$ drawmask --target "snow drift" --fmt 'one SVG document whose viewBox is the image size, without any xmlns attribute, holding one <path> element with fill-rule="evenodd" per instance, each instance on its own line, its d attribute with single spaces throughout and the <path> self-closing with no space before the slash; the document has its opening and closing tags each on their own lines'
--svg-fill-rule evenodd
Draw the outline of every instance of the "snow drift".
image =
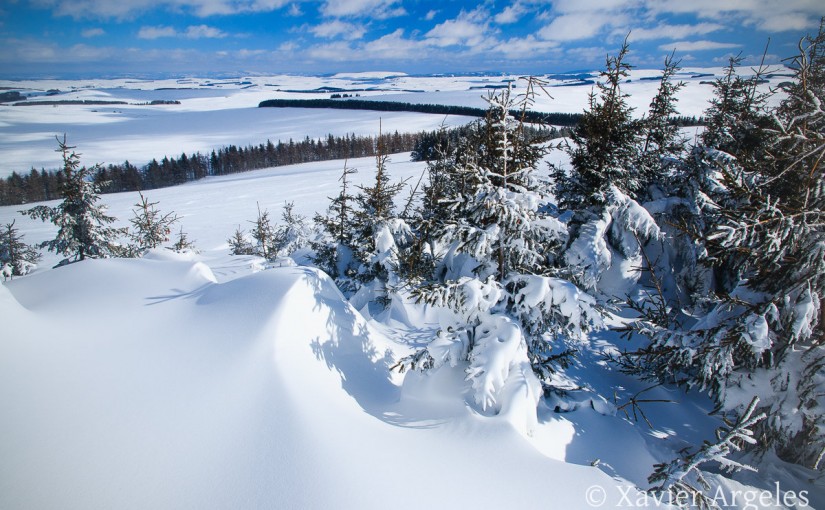
<svg viewBox="0 0 825 510">
<path fill-rule="evenodd" d="M 413 507 L 546 508 L 549 500 L 527 487 L 553 490 L 553 506 L 586 509 L 585 492 L 590 485 L 617 483 L 596 468 L 567 464 L 541 455 L 502 418 L 477 415 L 445 389 L 447 373 L 400 384 L 389 371 L 394 343 L 376 331 L 345 301 L 326 274 L 303 267 L 270 269 L 218 284 L 206 264 L 191 261 L 110 259 L 83 262 L 0 285 L 0 308 L 5 321 L 0 350 L 0 507 L 11 509 L 48 508 L 360 508 Z"/>
</svg>

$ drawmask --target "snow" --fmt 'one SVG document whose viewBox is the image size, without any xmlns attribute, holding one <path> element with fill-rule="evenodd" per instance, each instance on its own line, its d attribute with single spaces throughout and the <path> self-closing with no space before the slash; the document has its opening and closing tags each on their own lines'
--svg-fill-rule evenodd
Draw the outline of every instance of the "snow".
<svg viewBox="0 0 825 510">
<path fill-rule="evenodd" d="M 126 101 L 125 105 L 0 106 L 0 176 L 42 168 L 53 169 L 60 166 L 59 156 L 54 153 L 54 137 L 66 134 L 69 142 L 79 147 L 86 163 L 121 163 L 126 159 L 137 165 L 197 151 L 204 153 L 232 144 L 240 146 L 261 144 L 268 141 L 324 137 L 329 134 L 376 135 L 381 118 L 384 132 L 407 132 L 436 129 L 443 123 L 450 126 L 466 123 L 470 118 L 398 112 L 384 112 L 256 108 L 262 100 L 280 98 L 327 98 L 336 90 L 359 95 L 361 99 L 470 106 L 486 109 L 487 87 L 501 87 L 513 82 L 516 95 L 524 88 L 516 75 L 474 76 L 411 76 L 393 72 L 341 73 L 327 77 L 284 75 L 243 77 L 221 80 L 201 78 L 150 80 L 110 79 L 86 80 L 0 80 L 0 86 L 20 91 L 28 101 L 69 100 Z M 554 75 L 549 80 L 548 95 L 538 94 L 534 109 L 547 112 L 582 113 L 592 84 L 570 85 L 570 81 Z M 687 84 L 679 93 L 679 114 L 700 116 L 713 90 L 707 83 L 722 74 L 722 68 L 697 69 L 687 68 L 677 77 Z M 631 71 L 630 81 L 622 85 L 639 117 L 645 112 L 658 84 L 656 80 L 640 79 L 659 75 L 659 71 L 639 69 Z M 140 105 L 153 100 L 177 100 L 180 104 L 158 105 Z M 767 85 L 774 87 L 785 78 L 773 76 Z M 59 90 L 58 95 L 46 95 L 47 90 Z"/>
<path fill-rule="evenodd" d="M 160 248 L 139 259 L 90 260 L 49 270 L 61 257 L 48 253 L 33 274 L 0 284 L 0 509 L 287 508 L 611 508 L 643 500 L 653 465 L 674 459 L 680 450 L 710 438 L 721 422 L 707 396 L 645 383 L 619 372 L 603 355 L 632 346 L 603 326 L 623 324 L 621 317 L 590 315 L 593 299 L 567 281 L 551 277 L 527 276 L 518 297 L 521 314 L 551 308 L 591 329 L 572 331 L 577 360 L 563 375 L 574 391 L 544 398 L 526 359 L 523 333 L 511 320 L 495 315 L 472 351 L 478 365 L 465 361 L 470 346 L 459 330 L 428 341 L 457 322 L 444 310 L 395 296 L 388 312 L 370 318 L 344 299 L 327 275 L 284 258 L 270 263 L 253 256 L 229 256 L 227 239 L 238 226 L 248 230 L 259 206 L 278 218 L 286 202 L 295 202 L 295 213 L 310 217 L 338 192 L 342 160 L 289 166 L 213 178 L 145 193 L 161 213 L 174 212 L 200 252 L 179 254 Z M 89 137 L 76 142 L 85 162 L 146 158 L 230 143 L 255 143 L 284 136 L 322 136 L 332 131 L 375 134 L 378 115 L 370 112 L 262 111 L 253 108 L 259 99 L 292 94 L 282 90 L 340 85 L 349 88 L 373 79 L 390 91 L 424 89 L 470 99 L 481 93 L 468 87 L 498 83 L 501 77 L 417 77 L 378 75 L 251 78 L 252 87 L 199 80 L 103 81 L 74 89 L 76 97 L 154 98 L 158 88 L 175 87 L 182 104 L 159 107 L 0 107 L 0 153 L 4 167 L 52 152 L 52 129 L 65 125 Z M 642 238 L 659 236 L 644 208 L 628 201 L 619 210 L 585 225 L 572 250 L 580 264 L 607 267 L 620 257 L 640 265 L 636 233 Z M 825 485 L 813 472 L 772 459 L 763 462 L 764 471 L 728 477 L 708 475 L 715 489 L 747 491 L 772 490 L 775 481 L 785 491 L 806 491 L 812 507 L 825 506 Z M 467 314 L 495 307 L 500 287 L 469 278 L 462 289 Z M 17 207 L 0 207 L 0 225 L 15 219 L 28 244 L 53 238 L 55 227 L 20 215 Z M 441 124 L 442 116 L 382 113 L 384 129 L 403 131 Z M 389 367 L 426 344 L 440 369 L 399 373 Z M 118 226 L 128 226 L 137 192 L 102 196 Z M 387 167 L 394 181 L 419 178 L 425 164 L 409 162 L 409 154 L 395 154 Z M 349 161 L 353 186 L 373 181 L 374 158 Z M 589 87 L 552 87 L 552 92 L 580 110 Z M 621 278 L 633 278 L 630 266 L 617 267 L 593 285 L 622 287 Z M 815 296 L 798 308 L 800 334 L 820 307 Z M 743 401 L 754 385 L 770 393 L 771 381 L 757 373 L 738 388 Z M 765 345 L 763 317 L 754 317 L 749 330 L 755 347 Z M 402 226 L 390 225 L 379 233 L 380 249 L 393 250 L 392 234 Z M 696 78 L 681 106 L 710 93 Z M 654 402 L 641 404 L 650 428 L 627 403 L 635 394 Z M 13 83 L 22 88 L 71 88 L 69 82 Z M 646 90 L 657 82 L 633 80 L 634 87 Z M 615 239 L 626 258 L 604 241 Z M 787 417 L 791 428 L 802 417 Z"/>
<path fill-rule="evenodd" d="M 564 490 L 553 495 L 554 504 L 580 508 L 589 485 L 615 483 L 597 468 L 571 465 L 540 455 L 502 419 L 477 415 L 465 407 L 445 423 L 426 401 L 403 400 L 399 378 L 387 371 L 392 346 L 346 303 L 327 276 L 307 268 L 270 269 L 218 284 L 203 263 L 167 260 L 91 260 L 14 281 L 0 288 L 6 332 L 0 346 L 0 396 L 5 418 L 0 423 L 0 505 L 4 508 L 386 508 L 387 502 L 398 508 L 420 508 L 420 498 L 404 496 L 406 491 L 426 486 L 428 500 L 444 507 L 539 508 L 547 504 L 524 486 L 540 487 L 563 481 Z"/>
</svg>

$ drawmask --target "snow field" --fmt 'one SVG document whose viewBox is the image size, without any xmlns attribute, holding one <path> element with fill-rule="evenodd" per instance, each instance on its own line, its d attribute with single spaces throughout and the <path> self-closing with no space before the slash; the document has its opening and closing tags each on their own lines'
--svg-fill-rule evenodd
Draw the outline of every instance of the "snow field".
<svg viewBox="0 0 825 510">
<path fill-rule="evenodd" d="M 153 259 L 90 261 L 16 280 L 0 288 L 7 335 L 0 345 L 0 397 L 6 418 L 0 422 L 0 505 L 4 508 L 386 508 L 455 507 L 496 508 L 581 508 L 589 485 L 615 483 L 599 469 L 568 464 L 542 456 L 502 420 L 475 415 L 454 396 L 449 420 L 430 405 L 428 392 L 443 392 L 443 380 L 437 387 L 410 389 L 406 399 L 398 377 L 387 372 L 393 344 L 376 332 L 343 299 L 327 276 L 308 268 L 270 269 L 219 284 L 204 263 L 177 260 L 160 252 Z M 525 487 L 563 488 L 547 500 Z M 408 495 L 413 486 L 425 491 L 425 495 Z"/>
<path fill-rule="evenodd" d="M 256 257 L 228 257 L 226 240 L 238 225 L 248 230 L 260 204 L 278 222 L 284 202 L 294 200 L 296 212 L 312 217 L 338 191 L 342 160 L 269 169 L 214 178 L 145 193 L 164 212 L 174 211 L 201 254 L 179 255 L 160 249 L 142 259 L 89 261 L 49 270 L 61 257 L 48 253 L 35 274 L 0 285 L 0 410 L 0 508 L 387 508 L 466 508 L 611 508 L 639 496 L 655 463 L 670 460 L 679 449 L 711 438 L 720 419 L 706 414 L 713 405 L 702 395 L 656 387 L 644 397 L 669 401 L 644 406 L 652 428 L 619 406 L 648 385 L 621 374 L 603 360 L 602 353 L 627 346 L 615 333 L 604 332 L 581 339 L 576 363 L 565 374 L 571 384 L 583 388 L 564 400 L 552 399 L 539 403 L 536 423 L 522 423 L 523 409 L 489 409 L 474 400 L 463 365 L 435 370 L 427 374 L 389 372 L 389 366 L 433 337 L 441 312 L 395 301 L 387 313 L 366 318 L 343 299 L 328 277 L 315 270 L 287 263 L 273 269 Z M 809 490 L 813 508 L 825 506 L 825 489 L 807 471 L 775 460 L 767 463 L 767 472 L 727 478 L 711 474 L 712 482 L 728 490 L 767 489 L 774 480 L 785 490 Z M 53 238 L 54 226 L 19 216 L 18 207 L 0 207 L 0 224 L 15 220 L 30 244 Z M 137 192 L 102 196 L 120 226 L 127 226 Z M 425 164 L 408 162 L 409 155 L 393 155 L 389 170 L 394 180 L 418 181 Z M 374 177 L 374 158 L 347 162 L 360 170 L 354 182 L 367 185 Z M 204 100 L 201 121 L 194 129 L 212 129 L 226 111 L 209 111 Z M 626 208 L 616 213 L 628 227 L 645 228 L 641 212 Z M 493 338 L 503 349 L 516 348 L 514 337 Z M 87 112 L 98 135 L 105 129 L 95 112 Z M 309 111 L 300 128 L 324 122 Z M 170 125 L 169 136 L 188 134 L 182 125 Z M 604 277 L 623 288 L 622 271 Z M 135 145 L 144 151 L 155 147 L 139 137 Z M 494 391 L 522 391 L 530 384 L 501 388 Z M 241 123 L 224 127 L 240 133 Z M 611 229 L 606 220 L 593 228 Z"/>
</svg>

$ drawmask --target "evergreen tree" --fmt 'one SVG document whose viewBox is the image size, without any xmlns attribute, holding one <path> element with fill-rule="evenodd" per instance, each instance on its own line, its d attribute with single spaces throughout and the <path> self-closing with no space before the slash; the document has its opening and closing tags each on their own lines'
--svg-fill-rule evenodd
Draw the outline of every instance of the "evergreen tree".
<svg viewBox="0 0 825 510">
<path fill-rule="evenodd" d="M 740 164 L 751 169 L 763 160 L 769 141 L 764 137 L 769 135 L 767 128 L 771 121 L 765 110 L 771 92 L 762 92 L 758 88 L 767 69 L 762 64 L 751 77 L 742 76 L 737 70 L 742 62 L 742 56 L 730 57 L 723 77 L 714 81 L 714 95 L 711 101 L 711 106 L 705 111 L 706 127 L 701 137 L 703 145 L 736 156 Z"/>
<path fill-rule="evenodd" d="M 230 247 L 230 253 L 233 255 L 256 255 L 258 250 L 247 239 L 244 231 L 239 226 L 233 234 L 227 241 Z"/>
<path fill-rule="evenodd" d="M 252 237 L 256 242 L 256 254 L 266 259 L 270 259 L 276 255 L 276 251 L 273 247 L 273 243 L 275 236 L 275 230 L 271 223 L 268 210 L 261 211 L 259 204 L 258 207 L 258 216 L 256 220 L 252 222 L 254 226 L 251 232 Z"/>
<path fill-rule="evenodd" d="M 614 186 L 633 197 L 642 188 L 643 182 L 636 165 L 641 127 L 640 123 L 632 118 L 633 109 L 627 103 L 627 95 L 621 91 L 621 83 L 628 77 L 631 66 L 625 61 L 629 49 L 626 39 L 617 56 L 606 58 L 606 69 L 600 73 L 601 80 L 597 83 L 598 95 L 595 91 L 590 94 L 587 108 L 571 134 L 572 144 L 566 145 L 572 167 L 569 171 L 557 166 L 552 167 L 556 185 L 555 194 L 560 207 L 578 211 L 593 206 L 599 207 L 607 203 L 610 186 Z"/>
<path fill-rule="evenodd" d="M 356 301 L 358 305 L 364 305 L 368 302 L 374 302 L 385 306 L 389 301 L 389 287 L 397 283 L 397 272 L 399 252 L 404 249 L 411 239 L 411 231 L 405 222 L 396 216 L 394 199 L 406 184 L 404 182 L 392 183 L 387 166 L 389 160 L 384 143 L 384 138 L 379 135 L 376 144 L 376 171 L 373 186 L 358 186 L 359 191 L 353 198 L 351 221 L 350 246 L 357 269 L 354 275 L 354 282 L 361 293 L 361 298 Z"/>
<path fill-rule="evenodd" d="M 553 268 L 556 252 L 565 241 L 566 227 L 545 212 L 546 198 L 534 173 L 544 153 L 542 141 L 529 138 L 511 113 L 516 103 L 507 89 L 489 98 L 488 116 L 455 147 L 445 145 L 438 160 L 429 163 L 430 181 L 423 192 L 429 241 L 434 262 L 433 274 L 412 291 L 415 297 L 433 306 L 450 308 L 456 317 L 453 324 L 446 325 L 426 348 L 398 362 L 398 369 L 430 370 L 447 365 L 464 367 L 475 401 L 481 408 L 501 413 L 514 406 L 526 412 L 522 425 L 529 429 L 535 418 L 535 407 L 545 388 L 551 388 L 550 379 L 572 354 L 564 339 L 580 337 L 586 329 L 599 326 L 600 318 L 592 299 L 568 282 L 556 276 Z"/>
<path fill-rule="evenodd" d="M 113 217 L 106 215 L 106 207 L 97 203 L 100 199 L 98 185 L 92 181 L 92 177 L 99 168 L 99 164 L 91 168 L 80 167 L 80 157 L 74 151 L 75 147 L 68 146 L 64 137 L 62 141 L 58 140 L 58 151 L 62 154 L 64 166 L 62 171 L 63 181 L 60 192 L 63 200 L 57 207 L 51 207 L 42 205 L 20 212 L 31 217 L 51 222 L 59 228 L 55 239 L 44 242 L 41 246 L 69 257 L 61 261 L 60 265 L 90 258 L 108 257 L 121 253 L 121 247 L 115 242 L 118 237 L 125 234 L 125 229 L 119 229 L 107 226 L 115 221 Z"/>
<path fill-rule="evenodd" d="M 135 249 L 140 252 L 156 248 L 169 240 L 172 225 L 179 220 L 173 212 L 162 215 L 156 208 L 157 202 L 151 202 L 139 192 L 140 201 L 134 205 L 133 213 L 134 217 L 129 219 L 135 231 L 129 233 L 129 237 L 135 244 Z"/>
<path fill-rule="evenodd" d="M 34 247 L 23 242 L 23 236 L 14 225 L 15 221 L 5 225 L 0 230 L 0 267 L 8 266 L 9 278 L 16 276 L 21 276 L 29 273 L 36 265 L 42 256 Z"/>
<path fill-rule="evenodd" d="M 733 62 L 719 84 L 708 116 L 715 119 L 704 143 L 717 143 L 720 147 L 697 146 L 682 168 L 688 176 L 681 217 L 682 246 L 694 246 L 669 260 L 672 273 L 685 272 L 678 281 L 696 285 L 696 291 L 671 302 L 660 293 L 653 308 L 641 308 L 642 317 L 632 328 L 652 340 L 646 347 L 626 354 L 620 362 L 627 371 L 710 391 L 720 410 L 743 416 L 749 396 L 757 396 L 762 402 L 759 409 L 769 416 L 756 427 L 761 448 L 773 448 L 782 458 L 815 468 L 820 465 L 825 449 L 825 385 L 822 378 L 825 354 L 821 300 L 825 292 L 825 189 L 820 161 L 825 153 L 825 115 L 821 107 L 825 94 L 822 85 L 824 36 L 821 29 L 818 36 L 804 40 L 793 62 L 795 77 L 779 107 L 767 111 L 753 81 L 734 76 Z"/>
<path fill-rule="evenodd" d="M 354 276 L 352 242 L 352 226 L 351 222 L 354 197 L 350 193 L 349 176 L 357 172 L 355 168 L 348 168 L 346 160 L 340 179 L 341 183 L 341 190 L 337 196 L 330 199 L 330 203 L 326 215 L 316 214 L 314 222 L 319 232 L 318 238 L 310 242 L 314 253 L 312 257 L 313 262 L 333 278 L 341 289 L 346 292 L 352 290 L 349 280 Z"/>
<path fill-rule="evenodd" d="M 633 120 L 627 96 L 620 88 L 632 67 L 625 61 L 629 50 L 626 39 L 617 56 L 607 57 L 606 68 L 601 74 L 602 79 L 598 84 L 599 94 L 591 93 L 589 106 L 571 135 L 573 144 L 565 147 L 572 161 L 569 171 L 559 166 L 551 165 L 557 201 L 560 207 L 572 210 L 568 245 L 565 249 L 562 258 L 572 281 L 586 289 L 598 291 L 607 300 L 640 278 L 640 271 L 627 269 L 642 266 L 644 244 L 661 236 L 661 230 L 653 217 L 638 201 L 648 195 L 654 174 L 653 166 L 659 150 L 666 150 L 656 142 L 666 144 L 672 134 L 667 128 L 668 116 L 673 104 L 674 85 L 669 81 L 676 67 L 671 63 L 667 64 L 658 93 L 653 102 L 651 118 L 646 121 Z"/>
<path fill-rule="evenodd" d="M 282 213 L 282 222 L 275 230 L 272 242 L 273 252 L 278 256 L 287 257 L 309 245 L 310 230 L 306 223 L 306 218 L 303 216 L 294 212 L 294 202 L 287 202 Z"/>
<path fill-rule="evenodd" d="M 666 193 L 668 188 L 672 187 L 671 177 L 668 171 L 675 159 L 681 156 L 685 149 L 685 140 L 679 135 L 679 126 L 672 120 L 678 113 L 676 106 L 678 92 L 685 86 L 684 82 L 674 82 L 674 77 L 680 69 L 679 62 L 673 60 L 673 54 L 666 58 L 659 87 L 649 106 L 648 114 L 641 122 L 643 142 L 640 147 L 637 165 L 639 170 L 642 186 L 636 198 L 648 199 L 657 198 Z"/>
<path fill-rule="evenodd" d="M 178 236 L 175 242 L 169 249 L 178 253 L 193 252 L 198 253 L 195 246 L 195 241 L 189 239 L 188 235 L 184 232 L 182 226 L 179 231 Z"/>
</svg>

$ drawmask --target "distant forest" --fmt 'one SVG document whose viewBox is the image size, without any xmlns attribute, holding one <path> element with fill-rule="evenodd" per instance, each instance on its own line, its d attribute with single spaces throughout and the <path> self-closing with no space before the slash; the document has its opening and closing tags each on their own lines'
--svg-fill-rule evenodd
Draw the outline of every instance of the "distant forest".
<svg viewBox="0 0 825 510">
<path fill-rule="evenodd" d="M 271 167 L 328 160 L 374 156 L 378 137 L 349 135 L 337 137 L 330 134 L 325 138 L 282 141 L 242 147 L 231 145 L 207 154 L 197 153 L 152 161 L 140 167 L 128 162 L 97 167 L 94 175 L 103 193 L 147 190 L 177 185 L 210 176 L 217 176 Z M 64 179 L 62 170 L 32 169 L 27 173 L 13 172 L 10 176 L 0 179 L 0 205 L 15 205 L 57 199 Z M 411 111 L 423 113 L 485 117 L 487 110 L 477 108 L 442 105 L 424 105 L 381 101 L 308 99 L 304 100 L 271 100 L 260 103 L 260 107 L 283 107 L 360 109 L 384 111 Z M 381 139 L 387 153 L 412 152 L 412 160 L 426 160 L 434 157 L 437 141 L 444 136 L 434 131 L 422 133 L 396 133 L 383 135 Z M 573 126 L 582 118 L 580 114 L 528 112 L 527 121 L 563 127 L 561 131 L 554 128 L 533 128 L 534 136 L 548 139 L 565 135 L 568 126 Z M 692 117 L 675 117 L 670 120 L 680 126 L 701 125 L 704 119 Z M 462 136 L 467 127 L 450 130 L 447 136 L 451 139 Z"/>
<path fill-rule="evenodd" d="M 429 104 L 419 104 L 388 101 L 375 101 L 360 99 L 273 99 L 260 102 L 258 107 L 335 109 L 404 112 L 466 116 L 482 118 L 486 116 L 489 108 L 479 108 L 464 106 Z M 523 122 L 566 127 L 573 127 L 581 120 L 582 114 L 560 113 L 550 113 L 527 110 L 524 114 Z M 685 116 L 675 116 L 670 119 L 677 126 L 694 126 L 703 124 L 702 118 Z M 522 117 L 522 111 L 511 111 L 511 115 L 518 119 Z"/>
<path fill-rule="evenodd" d="M 95 182 L 99 184 L 103 193 L 149 190 L 177 185 L 207 177 L 231 174 L 272 167 L 311 162 L 375 156 L 379 137 L 349 135 L 338 137 L 331 135 L 321 139 L 306 138 L 300 141 L 271 142 L 243 147 L 231 145 L 205 155 L 199 152 L 189 155 L 184 153 L 176 158 L 165 157 L 161 160 L 154 159 L 147 164 L 139 167 L 127 161 L 121 164 L 100 165 L 93 173 Z M 57 199 L 64 181 L 63 170 L 39 170 L 32 168 L 29 173 L 14 172 L 4 179 L 0 179 L 0 205 L 15 205 Z M 464 126 L 448 130 L 444 133 L 438 131 L 384 134 L 379 138 L 385 153 L 411 152 L 413 161 L 427 160 L 435 155 L 437 144 L 444 140 L 456 140 L 467 133 L 470 127 Z M 567 134 L 553 128 L 531 129 L 535 137 L 553 138 Z"/>
<path fill-rule="evenodd" d="M 199 152 L 190 155 L 184 154 L 177 158 L 164 157 L 161 161 L 155 159 L 140 168 L 128 162 L 99 166 L 94 173 L 94 180 L 100 184 L 103 193 L 146 190 L 171 186 L 197 180 L 204 177 L 224 175 L 265 168 L 308 162 L 371 156 L 375 154 L 376 137 L 349 135 L 342 137 L 328 136 L 322 139 L 309 139 L 274 143 L 270 141 L 254 146 L 239 147 L 231 145 L 205 155 Z M 4 179 L 0 179 L 0 205 L 14 205 L 56 199 L 60 197 L 60 191 L 64 178 L 62 170 L 38 170 L 33 168 L 28 174 L 13 173 Z M 414 151 L 428 133 L 394 133 L 381 136 L 381 141 L 390 153 Z"/>
</svg>

